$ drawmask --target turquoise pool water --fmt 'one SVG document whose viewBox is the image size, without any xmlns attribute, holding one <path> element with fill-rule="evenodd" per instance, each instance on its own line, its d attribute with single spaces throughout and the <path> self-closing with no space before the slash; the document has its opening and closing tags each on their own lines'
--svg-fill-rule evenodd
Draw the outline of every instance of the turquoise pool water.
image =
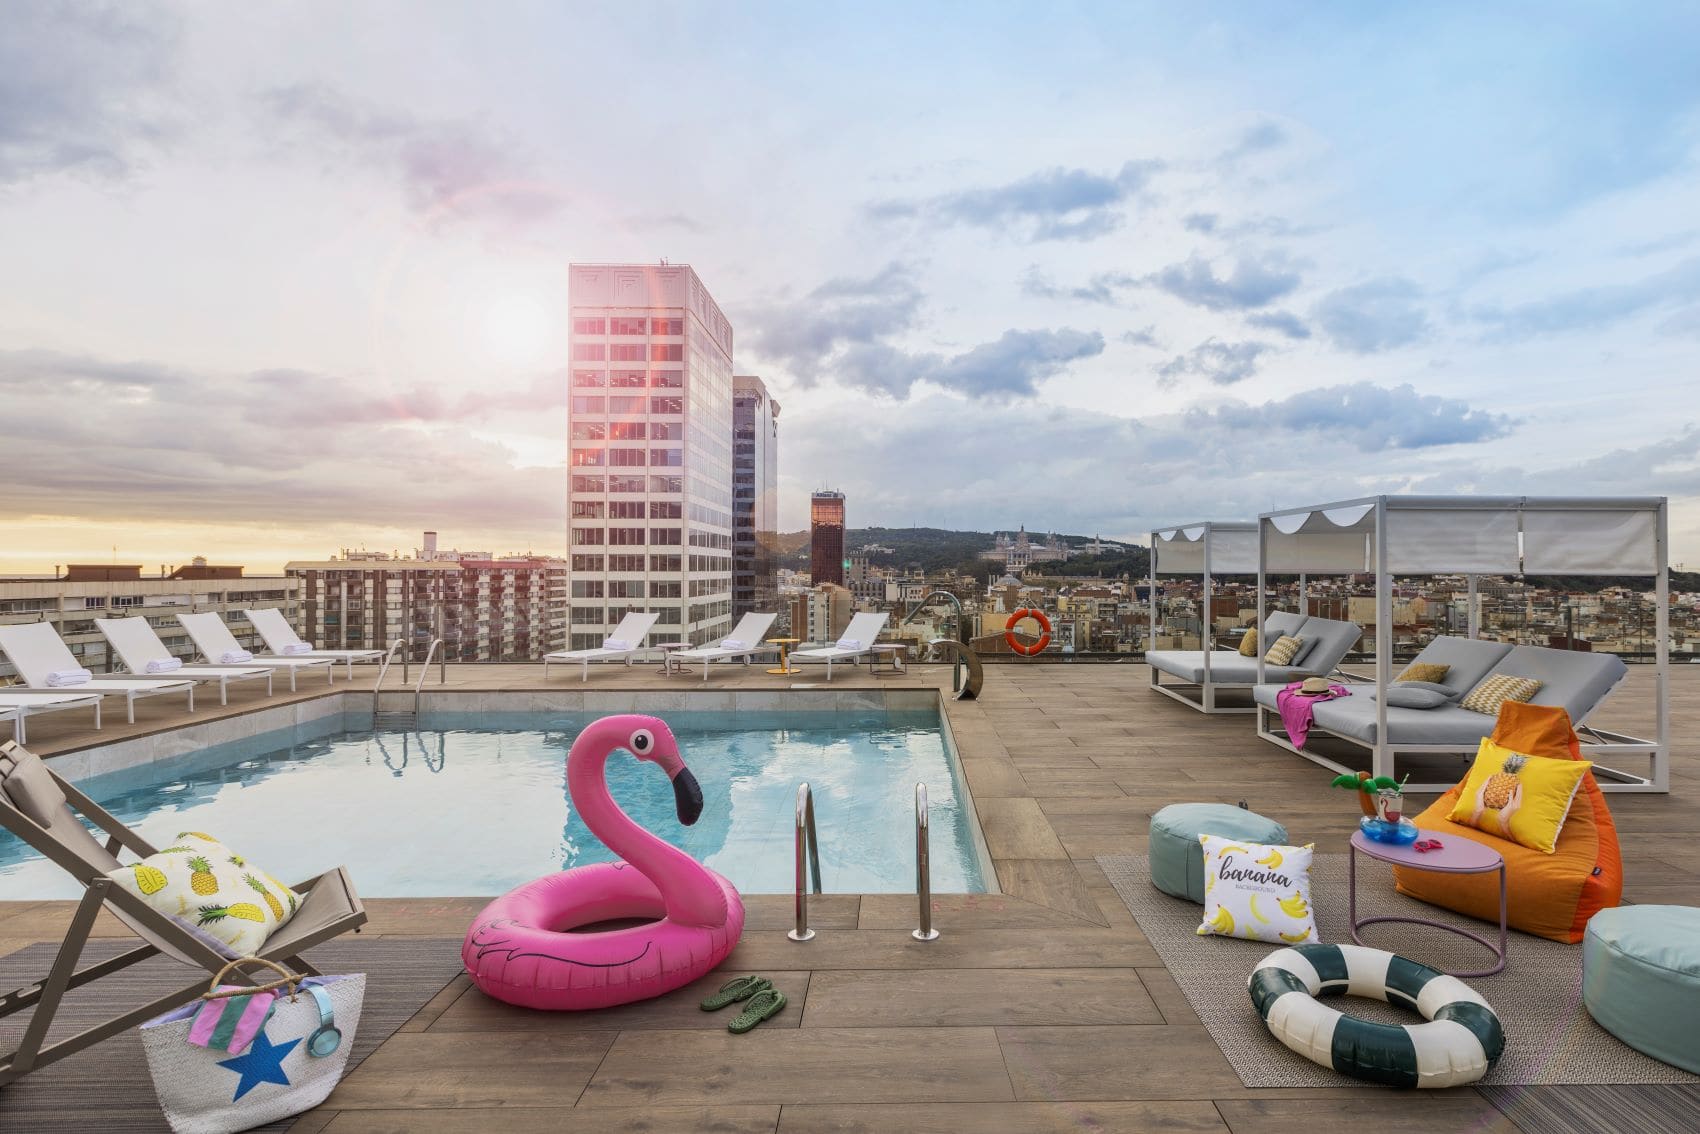
<svg viewBox="0 0 1700 1134">
<path fill-rule="evenodd" d="M 566 795 L 564 762 L 573 738 L 596 714 L 427 714 L 415 732 L 343 731 L 271 734 L 91 780 L 82 789 L 157 846 L 186 828 L 211 833 L 280 878 L 305 878 L 333 865 L 347 865 L 362 895 L 373 897 L 494 895 L 542 874 L 615 857 L 583 826 Z M 789 892 L 793 885 L 793 832 L 797 784 L 808 781 L 815 797 L 824 888 L 831 893 L 905 892 L 914 890 L 914 785 L 924 780 L 931 802 L 931 881 L 935 892 L 984 892 L 988 874 L 957 766 L 934 713 L 780 714 L 676 712 L 665 715 L 705 795 L 703 814 L 692 828 L 678 824 L 670 781 L 656 768 L 617 751 L 607 764 L 609 788 L 623 809 L 647 829 L 704 861 L 747 893 Z M 21 842 L 0 831 L 0 899 L 75 898 L 78 888 Z"/>
</svg>

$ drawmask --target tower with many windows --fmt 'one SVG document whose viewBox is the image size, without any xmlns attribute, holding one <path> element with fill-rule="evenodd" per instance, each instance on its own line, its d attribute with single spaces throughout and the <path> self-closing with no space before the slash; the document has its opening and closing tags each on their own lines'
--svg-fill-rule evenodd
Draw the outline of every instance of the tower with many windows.
<svg viewBox="0 0 1700 1134">
<path fill-rule="evenodd" d="M 571 649 L 597 646 L 628 611 L 652 611 L 660 616 L 648 642 L 687 641 L 698 645 L 730 632 L 732 605 L 732 466 L 733 428 L 732 327 L 689 265 L 570 265 L 571 353 L 569 508 Z"/>
<path fill-rule="evenodd" d="M 778 524 L 777 509 L 777 424 L 780 408 L 758 376 L 737 375 L 734 379 L 733 527 L 734 569 L 733 610 L 735 617 L 751 611 L 774 612 L 777 608 Z"/>
</svg>

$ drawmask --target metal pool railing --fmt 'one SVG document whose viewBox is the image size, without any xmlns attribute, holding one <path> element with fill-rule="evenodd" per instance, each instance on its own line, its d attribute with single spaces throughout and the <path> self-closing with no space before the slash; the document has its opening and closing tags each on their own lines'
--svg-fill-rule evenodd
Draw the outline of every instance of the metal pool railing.
<svg viewBox="0 0 1700 1134">
<path fill-rule="evenodd" d="M 795 927 L 786 934 L 794 942 L 806 942 L 814 937 L 814 931 L 808 927 L 806 878 L 805 867 L 812 871 L 813 891 L 816 895 L 822 892 L 815 813 L 810 785 L 806 781 L 798 787 L 796 799 L 795 834 Z"/>
</svg>

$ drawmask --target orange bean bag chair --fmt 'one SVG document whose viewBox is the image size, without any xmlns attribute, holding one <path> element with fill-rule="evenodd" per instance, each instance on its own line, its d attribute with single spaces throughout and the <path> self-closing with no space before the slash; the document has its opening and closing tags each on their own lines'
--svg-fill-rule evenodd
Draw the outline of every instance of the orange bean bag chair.
<svg viewBox="0 0 1700 1134">
<path fill-rule="evenodd" d="M 1601 790 L 1590 772 L 1577 791 L 1553 853 L 1547 854 L 1449 820 L 1463 783 L 1453 787 L 1412 821 L 1446 839 L 1470 839 L 1494 849 L 1505 858 L 1507 870 L 1508 925 L 1533 935 L 1569 943 L 1581 943 L 1588 920 L 1599 910 L 1620 905 L 1623 885 L 1622 861 L 1615 826 Z M 1563 708 L 1506 702 L 1501 709 L 1492 740 L 1507 749 L 1534 756 L 1581 759 L 1580 743 Z M 1498 872 L 1455 876 L 1395 866 L 1393 871 L 1399 892 L 1428 903 L 1486 921 L 1498 922 Z"/>
</svg>

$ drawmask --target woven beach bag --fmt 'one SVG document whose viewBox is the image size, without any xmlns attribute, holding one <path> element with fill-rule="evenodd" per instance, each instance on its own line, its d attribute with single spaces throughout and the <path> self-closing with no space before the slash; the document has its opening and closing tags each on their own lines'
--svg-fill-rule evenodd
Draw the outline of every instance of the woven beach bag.
<svg viewBox="0 0 1700 1134">
<path fill-rule="evenodd" d="M 302 978 L 271 962 L 250 957 L 235 960 L 212 979 L 207 993 L 194 1002 L 143 1024 L 140 1029 L 150 1073 L 163 1113 L 176 1134 L 231 1134 L 296 1114 L 316 1106 L 330 1094 L 345 1070 L 361 1015 L 366 979 L 364 974 Z M 189 1033 L 204 1004 L 280 989 L 269 1017 L 245 1048 L 238 1053 L 190 1043 Z M 282 974 L 279 980 L 254 986 L 220 987 L 220 980 L 234 967 L 246 963 L 266 965 Z"/>
</svg>

